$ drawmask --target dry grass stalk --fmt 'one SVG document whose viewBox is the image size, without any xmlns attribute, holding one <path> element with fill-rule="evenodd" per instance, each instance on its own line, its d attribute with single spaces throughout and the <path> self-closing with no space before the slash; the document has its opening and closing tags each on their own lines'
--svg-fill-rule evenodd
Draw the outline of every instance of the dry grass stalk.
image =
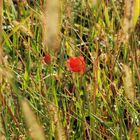
<svg viewBox="0 0 140 140">
<path fill-rule="evenodd" d="M 5 79 L 6 80 L 8 81 L 6 82 L 12 82 L 10 81 L 14 78 L 13 77 L 12 73 L 10 69 L 9 70 L 7 66 L 6 68 L 7 63 L 5 66 L 6 67 L 0 67 L 0 73 Z M 6 61 L 5 59 L 4 61 Z"/>
<path fill-rule="evenodd" d="M 56 135 L 56 139 L 59 140 L 66 140 L 66 136 L 63 126 L 62 128 L 62 123 L 61 123 L 58 110 L 55 105 L 50 104 L 49 106 L 50 118 L 52 118 L 53 123 L 55 128 Z"/>
<path fill-rule="evenodd" d="M 65 2 L 65 0 L 63 0 L 63 4 L 62 2 L 64 11 L 62 12 L 64 12 L 66 17 L 70 22 L 71 24 L 72 21 L 72 17 L 73 19 L 72 15 L 73 17 L 72 12 L 73 3 L 71 1 Z"/>
<path fill-rule="evenodd" d="M 13 2 L 15 1 L 11 0 L 6 0 L 4 1 L 5 3 L 7 8 L 11 10 L 13 13 L 17 15 L 17 11 L 16 10 Z"/>
<path fill-rule="evenodd" d="M 14 27 L 19 27 L 17 26 L 21 27 L 18 29 L 23 33 L 24 33 L 29 36 L 32 37 L 33 37 L 33 35 L 31 31 L 24 25 L 21 25 L 23 24 L 15 20 L 13 22 L 12 20 L 12 25 L 13 23 Z"/>
<path fill-rule="evenodd" d="M 0 140 L 6 140 L 5 134 L 2 126 L 2 121 L 0 116 Z"/>
<path fill-rule="evenodd" d="M 3 0 L 0 0 L 0 47 L 3 47 L 1 46 L 2 42 L 2 23 L 3 15 L 2 17 L 3 13 L 2 15 L 3 7 Z"/>
<path fill-rule="evenodd" d="M 45 13 L 42 13 L 40 17 L 40 21 L 42 28 L 42 39 L 43 49 L 44 51 L 48 51 L 47 42 L 46 36 L 47 32 L 47 27 L 46 29 L 47 25 L 45 15 Z"/>
<path fill-rule="evenodd" d="M 133 77 L 134 77 L 131 70 L 129 66 L 122 64 L 121 63 L 123 72 L 124 73 L 123 80 L 124 87 L 125 93 L 126 98 L 129 99 L 133 104 L 135 100 L 135 95 L 134 82 Z"/>
<path fill-rule="evenodd" d="M 133 26 L 135 27 L 140 15 L 140 0 L 134 0 L 134 8 L 133 21 Z"/>
<path fill-rule="evenodd" d="M 96 6 L 98 4 L 98 0 L 88 0 L 89 3 L 91 7 Z"/>
<path fill-rule="evenodd" d="M 2 65 L 3 58 L 3 54 L 2 41 L 2 25 L 3 13 L 2 15 L 3 11 L 3 0 L 0 0 L 0 65 Z M 0 83 L 2 83 L 2 76 L 0 73 Z"/>
<path fill-rule="evenodd" d="M 27 102 L 24 100 L 21 102 L 21 104 L 25 118 L 27 125 L 29 129 L 30 135 L 33 140 L 45 140 L 45 137 L 42 127 L 38 124 L 34 114 Z"/>
<path fill-rule="evenodd" d="M 133 17 L 134 7 L 134 0 L 128 0 L 130 1 L 126 0 L 125 1 L 125 6 L 124 15 L 125 13 L 124 17 L 123 26 L 124 24 L 123 28 L 125 32 L 126 30 L 128 32 L 131 27 L 132 29 L 133 25 L 132 17 L 133 19 L 132 15 Z"/>
<path fill-rule="evenodd" d="M 134 0 L 125 0 L 125 3 L 124 8 L 125 6 L 124 11 L 124 16 L 122 24 L 122 28 L 124 28 L 118 33 L 119 41 L 119 47 L 121 43 L 125 43 L 129 41 L 128 40 L 134 26 L 133 22 L 134 10 L 135 10 L 134 7 Z"/>
<path fill-rule="evenodd" d="M 53 51 L 56 52 L 59 48 L 60 45 L 59 44 L 60 41 L 59 36 L 59 5 L 60 1 L 58 0 L 47 0 L 46 4 L 44 8 L 43 14 L 41 18 L 42 30 L 42 41 L 45 48 L 45 51 L 49 50 L 48 49 Z"/>
</svg>

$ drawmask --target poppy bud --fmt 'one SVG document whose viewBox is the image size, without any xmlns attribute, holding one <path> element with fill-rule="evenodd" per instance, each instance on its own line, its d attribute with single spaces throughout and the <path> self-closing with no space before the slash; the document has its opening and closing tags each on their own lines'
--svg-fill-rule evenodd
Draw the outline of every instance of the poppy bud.
<svg viewBox="0 0 140 140">
<path fill-rule="evenodd" d="M 49 53 L 46 53 L 46 54 L 43 59 L 44 59 L 44 61 L 46 64 L 50 64 L 51 62 L 51 57 Z"/>
</svg>

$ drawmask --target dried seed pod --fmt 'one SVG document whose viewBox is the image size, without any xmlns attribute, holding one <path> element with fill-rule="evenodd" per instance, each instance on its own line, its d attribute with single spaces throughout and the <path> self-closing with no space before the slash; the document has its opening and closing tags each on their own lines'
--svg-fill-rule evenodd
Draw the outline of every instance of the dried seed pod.
<svg viewBox="0 0 140 140">
<path fill-rule="evenodd" d="M 45 48 L 44 49 L 45 51 L 49 49 L 50 50 L 55 51 L 53 52 L 57 52 L 57 49 L 58 51 L 60 46 L 59 43 L 60 45 L 59 41 L 60 43 L 59 36 L 59 1 L 57 0 L 50 0 L 46 2 L 46 6 L 44 7 L 44 11 L 43 11 L 40 19 L 42 26 L 42 41 Z"/>
<path fill-rule="evenodd" d="M 25 117 L 25 120 L 29 129 L 30 134 L 32 139 L 35 140 L 45 140 L 45 136 L 43 132 L 42 127 L 38 124 L 34 114 L 27 102 L 24 100 L 21 102 L 22 109 Z"/>
<path fill-rule="evenodd" d="M 133 75 L 131 70 L 129 66 L 122 64 L 121 63 L 123 74 L 123 81 L 125 93 L 126 98 L 128 98 L 133 104 L 135 100 L 135 93 L 134 84 Z"/>
</svg>

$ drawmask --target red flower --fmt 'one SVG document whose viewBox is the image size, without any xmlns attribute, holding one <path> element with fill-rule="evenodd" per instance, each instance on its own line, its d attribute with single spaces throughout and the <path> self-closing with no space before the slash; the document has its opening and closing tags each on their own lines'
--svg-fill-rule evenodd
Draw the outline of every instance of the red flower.
<svg viewBox="0 0 140 140">
<path fill-rule="evenodd" d="M 78 56 L 80 57 L 72 57 L 68 59 L 66 65 L 68 69 L 72 72 L 76 72 L 82 74 L 84 73 L 86 64 L 85 65 L 84 57 L 82 56 Z"/>
<path fill-rule="evenodd" d="M 44 59 L 44 61 L 46 64 L 50 64 L 51 62 L 51 57 L 49 53 L 46 53 L 46 54 L 43 59 Z"/>
</svg>

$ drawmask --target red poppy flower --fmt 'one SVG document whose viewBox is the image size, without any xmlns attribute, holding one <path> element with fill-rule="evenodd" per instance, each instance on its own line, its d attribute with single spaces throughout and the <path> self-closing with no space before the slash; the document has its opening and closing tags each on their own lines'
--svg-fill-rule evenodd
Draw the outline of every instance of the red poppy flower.
<svg viewBox="0 0 140 140">
<path fill-rule="evenodd" d="M 46 64 L 50 64 L 51 62 L 51 57 L 49 53 L 46 53 L 46 54 L 43 59 L 44 59 L 44 61 Z"/>
<path fill-rule="evenodd" d="M 82 74 L 84 73 L 86 64 L 85 65 L 84 57 L 82 56 L 78 56 L 80 57 L 72 57 L 68 59 L 66 65 L 68 69 L 72 72 L 76 72 Z"/>
</svg>

